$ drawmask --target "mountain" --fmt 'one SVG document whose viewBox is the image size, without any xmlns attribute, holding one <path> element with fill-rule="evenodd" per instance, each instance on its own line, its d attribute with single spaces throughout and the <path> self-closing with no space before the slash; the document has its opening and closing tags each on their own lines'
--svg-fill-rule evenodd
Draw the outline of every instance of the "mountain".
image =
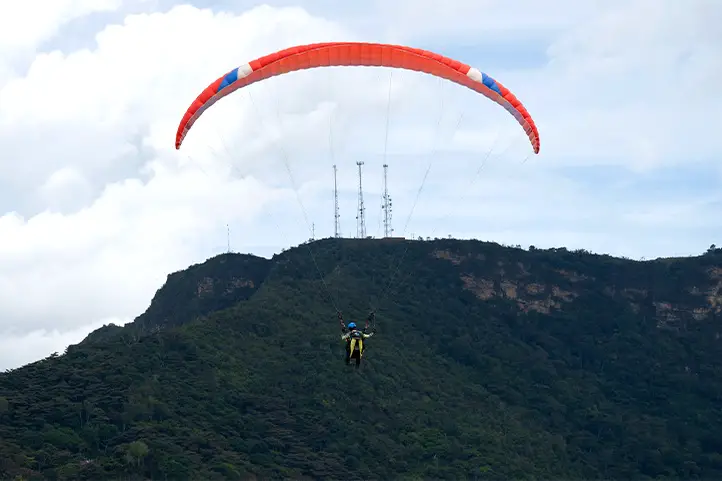
<svg viewBox="0 0 722 481">
<path fill-rule="evenodd" d="M 193 265 L 185 270 L 170 274 L 165 283 L 155 294 L 148 309 L 131 323 L 123 328 L 112 324 L 104 326 L 91 333 L 81 344 L 100 342 L 121 334 L 139 336 L 163 329 L 179 326 L 194 319 L 232 306 L 251 297 L 259 288 L 267 276 L 272 263 L 267 259 L 250 255 L 230 254 L 222 254 L 204 263 Z"/>
<path fill-rule="evenodd" d="M 326 239 L 299 246 L 269 259 L 228 253 L 169 276 L 145 312 L 127 327 L 106 326 L 66 352 L 0 375 L 0 478 L 5 479 L 472 479 L 722 478 L 722 371 L 720 356 L 722 305 L 722 250 L 713 247 L 704 256 L 639 262 L 580 251 L 509 248 L 491 243 L 448 239 L 434 241 Z M 336 309 L 348 320 L 361 320 L 374 308 L 378 333 L 371 339 L 360 371 L 344 365 Z"/>
</svg>

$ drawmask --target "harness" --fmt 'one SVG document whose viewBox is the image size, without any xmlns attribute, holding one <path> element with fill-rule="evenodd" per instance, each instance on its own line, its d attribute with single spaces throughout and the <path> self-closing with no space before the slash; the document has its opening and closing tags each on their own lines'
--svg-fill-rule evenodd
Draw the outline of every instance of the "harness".
<svg viewBox="0 0 722 481">
<path fill-rule="evenodd" d="M 347 342 L 350 344 L 350 349 L 352 353 L 356 350 L 361 350 L 363 346 L 363 332 L 359 330 L 352 330 L 349 334 L 349 338 Z"/>
<path fill-rule="evenodd" d="M 359 354 L 359 359 L 363 354 L 363 342 L 364 340 L 362 331 L 356 330 L 352 330 L 349 334 L 349 338 L 347 342 L 349 343 L 349 351 L 352 356 L 357 350 Z"/>
</svg>

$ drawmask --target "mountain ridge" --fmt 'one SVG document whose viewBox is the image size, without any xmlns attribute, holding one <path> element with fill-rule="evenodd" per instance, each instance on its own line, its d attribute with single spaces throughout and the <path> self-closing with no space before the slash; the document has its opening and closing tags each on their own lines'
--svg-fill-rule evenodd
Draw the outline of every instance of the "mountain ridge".
<svg viewBox="0 0 722 481">
<path fill-rule="evenodd" d="M 169 276 L 147 309 L 131 326 L 93 333 L 63 354 L 0 375 L 0 477 L 35 479 L 254 479 L 283 478 L 416 479 L 484 479 L 640 477 L 712 477 L 722 475 L 722 447 L 716 434 L 722 426 L 719 344 L 722 303 L 722 250 L 713 248 L 700 257 L 633 261 L 579 251 L 511 248 L 485 242 L 448 239 L 426 241 L 325 239 L 299 246 L 268 259 L 226 253 Z M 348 319 L 362 319 L 370 309 L 376 309 L 378 329 L 359 373 L 345 369 L 335 312 L 339 308 Z"/>
</svg>

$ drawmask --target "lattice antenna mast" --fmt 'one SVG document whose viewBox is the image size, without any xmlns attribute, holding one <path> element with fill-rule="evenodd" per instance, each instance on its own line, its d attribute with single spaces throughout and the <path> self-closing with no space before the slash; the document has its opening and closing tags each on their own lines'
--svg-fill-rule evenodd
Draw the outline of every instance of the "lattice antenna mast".
<svg viewBox="0 0 722 481">
<path fill-rule="evenodd" d="M 340 223 L 339 202 L 338 198 L 337 177 L 337 167 L 334 163 L 333 167 L 334 177 L 334 237 L 339 238 L 341 234 Z"/>
<path fill-rule="evenodd" d="M 357 161 L 359 182 L 358 199 L 357 227 L 357 238 L 362 238 L 362 239 L 366 237 L 365 214 L 365 209 L 363 197 L 362 176 L 362 167 L 365 163 L 362 161 Z"/>
<path fill-rule="evenodd" d="M 227 226 L 227 253 L 229 253 L 231 252 L 230 239 L 230 228 L 228 223 Z"/>
<path fill-rule="evenodd" d="M 388 164 L 384 164 L 383 167 L 384 171 L 383 182 L 383 203 L 382 208 L 384 212 L 384 237 L 392 237 L 393 229 L 391 224 L 392 216 L 392 201 L 389 195 L 388 190 L 388 181 L 387 177 L 388 169 Z"/>
</svg>

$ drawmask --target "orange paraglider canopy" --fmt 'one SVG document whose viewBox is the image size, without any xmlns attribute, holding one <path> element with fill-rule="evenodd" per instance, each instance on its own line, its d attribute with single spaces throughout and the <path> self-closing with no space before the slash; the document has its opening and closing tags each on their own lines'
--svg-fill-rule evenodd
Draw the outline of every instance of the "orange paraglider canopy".
<svg viewBox="0 0 722 481">
<path fill-rule="evenodd" d="M 397 68 L 421 72 L 446 79 L 474 90 L 499 104 L 515 117 L 526 133 L 536 154 L 540 150 L 539 134 L 533 119 L 520 101 L 502 84 L 485 73 L 460 62 L 429 51 L 399 45 L 351 42 L 329 42 L 291 47 L 257 59 L 232 70 L 212 83 L 200 93 L 187 110 L 181 121 L 177 131 L 175 145 L 178 150 L 190 128 L 203 112 L 221 98 L 243 87 L 268 78 L 299 70 L 333 66 L 371 66 Z"/>
</svg>

